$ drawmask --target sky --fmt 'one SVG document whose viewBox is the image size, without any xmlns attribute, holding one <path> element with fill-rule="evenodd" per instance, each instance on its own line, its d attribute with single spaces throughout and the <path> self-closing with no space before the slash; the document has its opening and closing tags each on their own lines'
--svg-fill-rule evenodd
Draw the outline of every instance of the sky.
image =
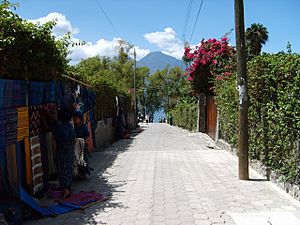
<svg viewBox="0 0 300 225">
<path fill-rule="evenodd" d="M 115 48 L 119 39 L 125 40 L 134 45 L 137 53 L 137 60 L 154 51 L 160 51 L 177 58 L 182 59 L 184 41 L 188 41 L 191 46 L 196 45 L 204 38 L 220 38 L 234 27 L 234 0 L 204 0 L 193 35 L 191 35 L 195 23 L 201 0 L 21 0 L 11 0 L 11 2 L 18 2 L 19 6 L 16 11 L 22 18 L 36 22 L 43 23 L 50 20 L 57 19 L 57 24 L 53 31 L 57 37 L 71 31 L 73 40 L 84 40 L 86 45 L 70 48 L 72 52 L 70 56 L 72 63 L 76 63 L 83 59 L 96 55 L 113 57 L 116 53 Z M 269 40 L 263 48 L 263 52 L 275 53 L 286 49 L 287 43 L 291 43 L 293 52 L 300 53 L 300 0 L 244 0 L 245 10 L 245 28 L 249 27 L 253 23 L 261 23 L 269 30 Z M 235 35 L 234 31 L 229 34 L 230 42 L 235 45 Z"/>
</svg>

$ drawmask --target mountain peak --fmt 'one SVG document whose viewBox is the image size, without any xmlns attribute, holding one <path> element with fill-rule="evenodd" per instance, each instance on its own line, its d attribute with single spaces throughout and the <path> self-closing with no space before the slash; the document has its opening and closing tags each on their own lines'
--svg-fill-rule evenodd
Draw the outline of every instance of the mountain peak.
<svg viewBox="0 0 300 225">
<path fill-rule="evenodd" d="M 165 54 L 159 51 L 155 51 L 150 53 L 138 61 L 137 66 L 142 67 L 144 66 L 149 67 L 150 71 L 150 74 L 152 74 L 158 70 L 162 70 L 163 69 L 167 66 L 169 65 L 171 67 L 177 66 L 182 68 L 183 70 L 185 67 L 183 61 L 177 59 L 171 56 Z"/>
</svg>

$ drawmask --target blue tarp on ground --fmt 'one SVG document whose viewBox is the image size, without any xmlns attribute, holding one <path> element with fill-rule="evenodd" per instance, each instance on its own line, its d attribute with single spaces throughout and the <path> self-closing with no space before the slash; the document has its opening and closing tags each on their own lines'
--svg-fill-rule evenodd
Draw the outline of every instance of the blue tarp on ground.
<svg viewBox="0 0 300 225">
<path fill-rule="evenodd" d="M 29 206 L 34 210 L 41 215 L 45 217 L 58 215 L 67 213 L 81 208 L 77 206 L 69 204 L 67 205 L 60 205 L 62 204 L 52 206 L 50 207 L 43 207 L 38 204 L 21 186 L 20 191 L 20 196 L 21 200 Z"/>
</svg>

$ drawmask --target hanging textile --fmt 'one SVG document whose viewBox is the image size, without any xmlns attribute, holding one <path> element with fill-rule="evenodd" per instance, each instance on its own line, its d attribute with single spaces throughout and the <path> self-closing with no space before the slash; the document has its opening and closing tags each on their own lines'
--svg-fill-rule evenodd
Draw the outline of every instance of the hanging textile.
<svg viewBox="0 0 300 225">
<path fill-rule="evenodd" d="M 24 141 L 24 150 L 25 166 L 26 174 L 26 178 L 25 180 L 27 185 L 31 185 L 32 183 L 32 175 L 31 158 L 31 154 L 29 138 L 26 138 Z"/>
<path fill-rule="evenodd" d="M 2 103 L 4 103 L 5 93 L 5 80 L 1 79 L 0 80 L 0 108 L 3 108 L 4 104 Z"/>
<path fill-rule="evenodd" d="M 6 144 L 8 145 L 16 143 L 17 139 L 17 135 L 18 119 L 17 121 L 18 117 L 17 110 L 15 109 L 10 109 L 6 110 Z"/>
<path fill-rule="evenodd" d="M 28 107 L 17 108 L 18 117 L 18 121 L 17 136 L 17 140 L 20 141 L 24 139 L 29 136 L 29 116 Z"/>
<path fill-rule="evenodd" d="M 55 103 L 56 101 L 56 85 L 54 81 L 53 82 L 49 82 L 45 83 L 45 101 L 43 102 L 48 103 Z"/>
<path fill-rule="evenodd" d="M 26 102 L 28 93 L 28 88 L 27 81 L 19 80 L 14 80 L 13 83 L 14 83 L 13 92 L 13 97 L 12 106 L 15 107 L 21 107 L 26 106 Z"/>
<path fill-rule="evenodd" d="M 0 110 L 0 193 L 1 195 L 4 194 L 5 187 L 4 182 L 5 184 L 5 180 L 6 162 L 6 139 L 5 141 L 6 133 L 6 111 L 4 110 Z M 0 93 L 1 91 L 1 87 L 0 88 Z M 1 85 L 1 81 L 0 84 Z M 1 96 L 1 92 L 0 94 Z"/>
<path fill-rule="evenodd" d="M 44 82 L 37 82 L 31 81 L 29 85 L 29 104 L 30 106 L 39 105 L 43 104 L 44 100 L 44 93 L 45 87 Z"/>
<path fill-rule="evenodd" d="M 2 147 L 6 145 L 6 110 L 0 110 L 0 151 L 4 151 L 5 148 Z"/>
<path fill-rule="evenodd" d="M 39 132 L 42 133 L 48 133 L 50 130 L 51 132 L 51 125 L 55 124 L 57 121 L 57 116 L 58 108 L 56 103 L 47 103 L 49 104 L 45 104 L 39 108 L 40 120 L 40 128 Z"/>
<path fill-rule="evenodd" d="M 37 106 L 31 106 L 29 109 L 29 118 L 30 116 L 29 127 L 30 137 L 31 137 L 35 136 L 39 134 L 40 123 L 41 117 L 40 119 L 39 107 Z"/>
<path fill-rule="evenodd" d="M 6 147 L 6 159 L 7 169 L 6 167 L 8 183 L 10 188 L 11 193 L 15 195 L 18 189 L 19 183 L 18 169 L 17 166 L 18 166 L 17 161 L 17 157 L 16 146 L 15 144 L 11 144 Z"/>
<path fill-rule="evenodd" d="M 53 135 L 51 132 L 49 132 L 45 134 L 46 138 L 47 151 L 48 161 L 49 175 L 53 175 L 55 174 L 57 170 L 56 171 L 55 156 L 55 145 Z"/>
<path fill-rule="evenodd" d="M 30 138 L 31 158 L 32 172 L 33 186 L 33 190 L 34 194 L 43 189 L 43 173 L 42 158 L 40 146 L 39 136 L 35 136 Z"/>
<path fill-rule="evenodd" d="M 14 87 L 14 81 L 12 80 L 5 80 L 4 98 L 3 101 L 3 108 L 8 108 L 12 107 L 13 103 Z"/>
<path fill-rule="evenodd" d="M 46 190 L 48 190 L 49 184 L 49 172 L 48 157 L 47 152 L 48 154 L 47 147 L 46 135 L 47 134 L 43 133 L 39 135 L 40 147 L 42 163 L 43 173 L 43 188 Z"/>
</svg>

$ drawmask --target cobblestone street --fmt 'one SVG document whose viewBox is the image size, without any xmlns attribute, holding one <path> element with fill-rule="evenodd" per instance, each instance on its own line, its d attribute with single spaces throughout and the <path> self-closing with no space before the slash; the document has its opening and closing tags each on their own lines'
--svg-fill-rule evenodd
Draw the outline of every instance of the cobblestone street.
<svg viewBox="0 0 300 225">
<path fill-rule="evenodd" d="M 87 224 L 160 225 L 225 224 L 229 225 L 234 224 L 242 225 L 251 224 L 255 225 L 266 224 L 299 225 L 300 211 L 299 204 L 251 170 L 251 181 L 238 181 L 237 176 L 237 158 L 225 151 L 211 148 L 214 144 L 212 140 L 204 134 L 198 133 L 192 133 L 164 124 L 151 124 L 142 126 L 143 132 L 128 140 L 122 140 L 107 148 L 105 152 L 96 152 L 92 154 L 92 165 L 94 169 L 92 177 L 87 182 L 78 182 L 74 184 L 75 191 L 86 190 L 93 190 L 110 195 L 110 199 L 106 202 L 94 205 L 84 210 L 76 211 L 53 218 L 29 221 L 25 224 L 33 225 L 38 224 L 76 224 L 80 225 Z"/>
</svg>

